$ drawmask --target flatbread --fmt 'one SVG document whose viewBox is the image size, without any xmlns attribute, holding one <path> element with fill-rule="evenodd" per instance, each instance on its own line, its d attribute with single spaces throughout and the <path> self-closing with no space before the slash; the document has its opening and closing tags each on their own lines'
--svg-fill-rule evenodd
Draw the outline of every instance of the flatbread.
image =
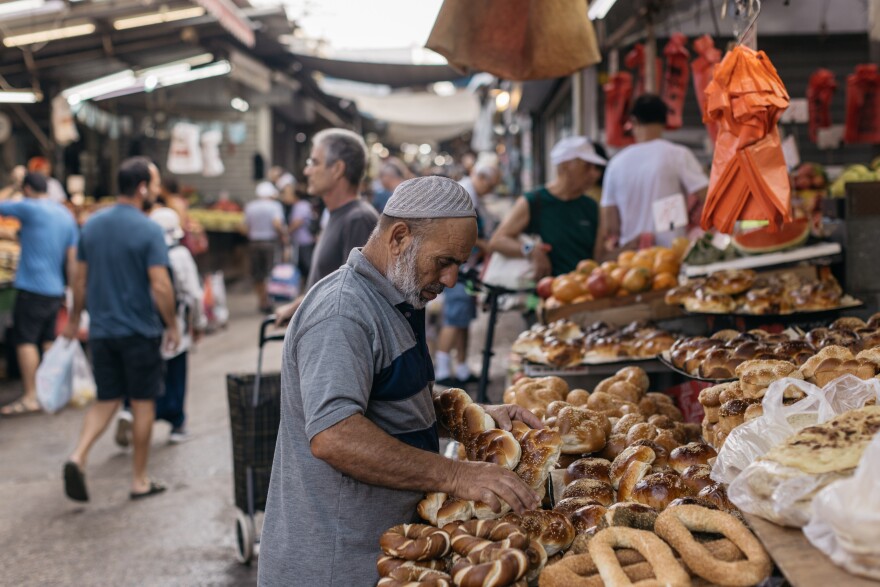
<svg viewBox="0 0 880 587">
<path fill-rule="evenodd" d="M 864 451 L 874 437 L 880 430 L 880 406 L 868 406 L 857 410 L 848 411 L 823 424 L 808 427 L 801 430 L 779 445 L 770 450 L 761 460 L 771 461 L 811 474 L 833 473 L 855 468 L 858 464 Z"/>
</svg>

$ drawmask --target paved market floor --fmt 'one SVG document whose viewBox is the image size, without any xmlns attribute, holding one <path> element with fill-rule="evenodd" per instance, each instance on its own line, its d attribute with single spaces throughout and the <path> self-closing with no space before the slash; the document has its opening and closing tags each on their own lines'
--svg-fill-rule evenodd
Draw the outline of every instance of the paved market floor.
<svg viewBox="0 0 880 587">
<path fill-rule="evenodd" d="M 225 390 L 225 373 L 254 370 L 259 316 L 252 310 L 253 298 L 240 293 L 229 296 L 233 316 L 226 330 L 208 336 L 190 358 L 189 421 L 192 439 L 183 445 L 168 445 L 168 426 L 158 422 L 154 432 L 150 468 L 152 476 L 168 484 L 169 492 L 137 503 L 128 499 L 130 454 L 114 446 L 111 429 L 99 440 L 91 454 L 86 476 L 92 501 L 84 506 L 68 500 L 63 494 L 61 468 L 77 437 L 83 418 L 82 410 L 68 408 L 59 414 L 0 419 L 0 585 L 141 585 L 253 585 L 256 580 L 256 566 L 244 567 L 234 560 L 234 515 L 229 424 Z M 507 349 L 524 324 L 519 314 L 506 312 L 499 320 L 496 349 Z M 470 365 L 477 373 L 485 327 L 485 314 L 473 326 Z M 499 400 L 502 391 L 506 352 L 498 354 L 494 363 L 490 399 Z M 0 384 L 0 404 L 9 402 L 21 391 L 19 382 Z M 280 363 L 280 345 L 267 352 L 267 368 L 277 368 Z"/>
</svg>

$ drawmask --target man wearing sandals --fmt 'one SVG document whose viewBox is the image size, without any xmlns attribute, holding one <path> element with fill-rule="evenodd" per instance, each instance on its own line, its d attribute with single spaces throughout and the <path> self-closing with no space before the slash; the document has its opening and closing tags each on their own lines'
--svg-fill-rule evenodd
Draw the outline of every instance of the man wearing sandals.
<svg viewBox="0 0 880 587">
<path fill-rule="evenodd" d="M 136 157 L 123 162 L 118 172 L 119 195 L 115 206 L 96 213 L 84 226 L 80 237 L 76 275 L 73 282 L 74 306 L 64 335 L 72 337 L 78 332 L 81 312 L 87 307 L 90 317 L 90 343 L 98 400 L 88 409 L 77 445 L 64 467 L 65 494 L 74 501 L 88 501 L 84 470 L 89 450 L 104 431 L 126 397 L 130 400 L 133 419 L 133 475 L 129 497 L 136 499 L 161 493 L 166 488 L 147 477 L 147 464 L 151 433 L 155 416 L 155 398 L 160 391 L 164 375 L 161 349 L 164 329 L 166 349 L 177 349 L 180 339 L 176 316 L 176 304 L 169 272 L 169 259 L 162 228 L 143 214 L 144 204 L 154 202 L 159 192 L 159 171 L 148 159 Z"/>
<path fill-rule="evenodd" d="M 64 300 L 65 278 L 65 265 L 69 274 L 73 268 L 78 235 L 76 223 L 68 210 L 47 197 L 47 181 L 43 175 L 33 172 L 25 175 L 21 185 L 26 198 L 17 202 L 0 202 L 0 215 L 15 217 L 21 222 L 19 237 L 21 244 L 21 257 L 15 279 L 16 299 L 13 315 L 13 335 L 25 393 L 20 399 L 0 409 L 0 416 L 12 416 L 40 412 L 36 391 L 36 372 L 41 360 L 40 351 L 47 351 L 55 337 L 57 314 Z"/>
</svg>

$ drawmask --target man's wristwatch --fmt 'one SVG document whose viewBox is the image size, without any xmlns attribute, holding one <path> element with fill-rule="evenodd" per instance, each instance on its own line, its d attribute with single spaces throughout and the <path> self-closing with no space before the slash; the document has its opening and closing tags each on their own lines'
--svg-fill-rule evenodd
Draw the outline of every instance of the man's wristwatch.
<svg viewBox="0 0 880 587">
<path fill-rule="evenodd" d="M 533 242 L 524 242 L 521 247 L 521 250 L 523 257 L 528 258 L 534 250 L 535 246 Z"/>
</svg>

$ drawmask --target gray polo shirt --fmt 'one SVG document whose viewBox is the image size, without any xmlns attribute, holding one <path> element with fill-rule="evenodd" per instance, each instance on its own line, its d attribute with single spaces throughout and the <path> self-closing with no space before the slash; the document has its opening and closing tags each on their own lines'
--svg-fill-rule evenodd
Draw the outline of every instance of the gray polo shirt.
<svg viewBox="0 0 880 587">
<path fill-rule="evenodd" d="M 372 206 L 359 197 L 331 212 L 328 224 L 319 237 L 312 259 L 312 264 L 307 281 L 306 291 L 310 290 L 316 283 L 336 270 L 346 262 L 352 249 L 365 245 L 378 220 L 378 215 Z"/>
<path fill-rule="evenodd" d="M 410 445 L 437 453 L 439 438 L 430 390 L 435 375 L 425 339 L 425 313 L 405 304 L 402 294 L 356 249 L 350 253 L 347 263 L 319 283 L 308 293 L 288 328 L 283 350 L 282 379 L 282 412 L 262 535 L 258 581 L 260 586 L 373 586 L 378 579 L 375 563 L 379 552 L 378 539 L 390 526 L 413 521 L 421 494 L 365 484 L 343 474 L 311 454 L 310 441 L 318 433 L 355 414 L 363 415 L 389 434 Z M 352 437 L 352 444 L 363 441 Z"/>
</svg>

